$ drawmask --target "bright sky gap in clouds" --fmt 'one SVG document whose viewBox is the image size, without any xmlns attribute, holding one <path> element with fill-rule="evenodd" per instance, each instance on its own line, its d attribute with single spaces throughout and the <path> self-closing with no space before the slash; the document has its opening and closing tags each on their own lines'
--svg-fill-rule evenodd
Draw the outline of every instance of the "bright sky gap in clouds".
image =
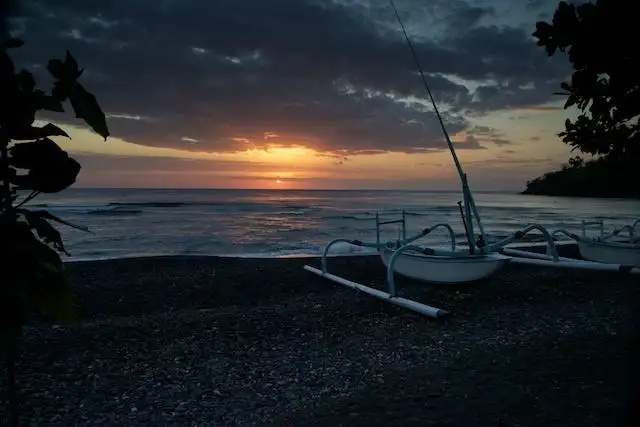
<svg viewBox="0 0 640 427">
<path fill-rule="evenodd" d="M 59 140 L 83 165 L 78 187 L 317 188 L 370 188 L 457 189 L 459 185 L 449 153 L 388 0 L 181 0 L 151 1 L 22 0 L 12 19 L 13 34 L 27 42 L 14 56 L 19 65 L 30 69 L 49 88 L 44 67 L 48 59 L 70 50 L 86 70 L 82 82 L 95 93 L 108 116 L 113 137 L 106 142 L 82 128 L 72 115 L 41 116 L 42 120 L 54 120 L 70 132 L 72 141 Z M 568 60 L 562 56 L 548 58 L 531 36 L 537 20 L 550 18 L 558 2 L 554 0 L 396 0 L 458 151 L 474 189 L 521 190 L 526 181 L 567 161 L 570 151 L 557 137 L 567 115 L 554 93 L 570 73 Z"/>
</svg>

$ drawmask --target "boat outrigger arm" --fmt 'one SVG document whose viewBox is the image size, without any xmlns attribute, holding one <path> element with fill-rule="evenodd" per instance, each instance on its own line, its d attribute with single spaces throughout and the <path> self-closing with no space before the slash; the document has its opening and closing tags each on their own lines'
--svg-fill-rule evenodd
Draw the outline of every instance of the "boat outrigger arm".
<svg viewBox="0 0 640 427">
<path fill-rule="evenodd" d="M 413 243 L 438 229 L 443 228 L 448 231 L 451 241 L 451 254 L 456 250 L 455 233 L 449 224 L 441 223 L 429 228 L 426 228 L 419 233 L 410 237 L 406 237 L 406 220 L 405 211 L 402 210 L 402 219 L 380 221 L 379 213 L 376 213 L 376 243 L 368 243 L 358 240 L 339 238 L 333 240 L 326 245 L 321 258 L 321 270 L 305 264 L 304 269 L 315 274 L 382 300 L 427 316 L 436 318 L 448 314 L 445 310 L 398 296 L 394 280 L 393 268 L 398 254 L 411 250 L 425 251 L 430 250 L 435 254 L 434 250 L 414 245 Z M 387 269 L 387 292 L 363 285 L 332 274 L 328 272 L 327 260 L 331 247 L 339 243 L 347 243 L 357 246 L 371 248 L 379 250 L 395 243 L 396 249 L 394 253 L 395 258 L 391 260 Z M 380 242 L 380 225 L 402 223 L 402 239 L 384 244 Z"/>
<path fill-rule="evenodd" d="M 406 237 L 406 213 L 403 209 L 401 219 L 381 221 L 378 213 L 376 213 L 376 241 L 371 243 L 343 238 L 334 239 L 325 246 L 321 260 L 321 270 L 305 264 L 304 269 L 322 277 L 390 303 L 413 311 L 426 316 L 437 318 L 447 314 L 446 310 L 424 304 L 399 296 L 396 287 L 394 277 L 397 262 L 401 259 L 401 255 L 408 254 L 429 255 L 430 257 L 450 259 L 467 260 L 469 264 L 468 268 L 473 269 L 477 260 L 482 268 L 497 268 L 509 261 L 508 257 L 496 255 L 498 264 L 494 267 L 491 263 L 481 261 L 486 255 L 471 256 L 465 252 L 456 250 L 455 233 L 448 223 L 440 223 L 424 229 L 415 235 Z M 387 262 L 386 276 L 387 292 L 354 282 L 328 272 L 328 259 L 331 247 L 340 243 L 347 243 L 352 245 L 374 249 L 382 253 L 386 250 L 392 250 L 391 255 Z M 416 244 L 418 240 L 440 229 L 446 230 L 450 238 L 450 250 L 432 248 Z M 559 260 L 551 237 L 543 227 L 532 225 L 495 244 L 507 244 L 520 238 L 530 231 L 538 230 L 542 232 L 547 241 L 548 253 L 551 253 L 554 260 Z M 380 231 L 381 225 L 402 224 L 402 238 L 382 244 Z M 541 260 L 531 260 L 535 262 L 553 262 Z M 493 245 L 489 245 L 486 249 L 493 250 Z"/>
</svg>

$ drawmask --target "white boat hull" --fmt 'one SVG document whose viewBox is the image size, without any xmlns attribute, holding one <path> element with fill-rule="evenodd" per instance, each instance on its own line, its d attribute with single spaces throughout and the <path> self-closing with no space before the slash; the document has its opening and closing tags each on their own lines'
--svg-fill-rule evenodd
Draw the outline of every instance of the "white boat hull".
<svg viewBox="0 0 640 427">
<path fill-rule="evenodd" d="M 578 243 L 580 254 L 586 260 L 610 264 L 617 264 L 640 267 L 640 246 L 627 243 L 627 244 L 615 240 L 610 243 L 580 240 Z"/>
<path fill-rule="evenodd" d="M 394 263 L 394 272 L 406 277 L 427 282 L 446 284 L 452 284 L 473 282 L 491 276 L 510 261 L 510 257 L 498 254 L 486 254 L 469 257 L 459 257 L 454 258 L 442 256 L 434 256 L 415 253 L 401 253 Z M 388 268 L 390 259 L 395 251 L 388 249 L 380 252 L 383 264 Z"/>
</svg>

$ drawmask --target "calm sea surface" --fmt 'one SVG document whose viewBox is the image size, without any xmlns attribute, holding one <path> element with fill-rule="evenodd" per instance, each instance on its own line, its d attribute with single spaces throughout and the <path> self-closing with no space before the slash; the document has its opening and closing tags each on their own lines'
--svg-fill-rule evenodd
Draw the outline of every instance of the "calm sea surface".
<svg viewBox="0 0 640 427">
<path fill-rule="evenodd" d="M 457 205 L 460 195 L 456 192 L 398 191 L 331 191 L 217 190 L 70 189 L 58 195 L 38 198 L 29 204 L 32 208 L 45 207 L 58 216 L 91 229 L 92 234 L 61 227 L 73 260 L 95 259 L 143 255 L 177 254 L 184 255 L 292 256 L 317 254 L 329 240 L 340 237 L 367 240 L 375 239 L 374 212 L 379 209 L 389 219 L 398 215 L 401 209 L 409 210 L 408 229 L 410 234 L 440 222 L 449 222 L 461 238 L 463 229 Z M 607 229 L 628 223 L 640 217 L 640 201 L 565 198 L 474 192 L 487 234 L 492 238 L 501 238 L 528 224 L 535 223 L 554 229 L 561 227 L 574 231 L 580 231 L 580 220 L 603 219 Z M 398 237 L 399 227 L 390 224 L 385 230 L 384 238 Z M 437 232 L 425 242 L 441 243 L 447 240 L 444 233 Z M 348 247 L 338 247 L 337 251 L 348 251 Z"/>
</svg>

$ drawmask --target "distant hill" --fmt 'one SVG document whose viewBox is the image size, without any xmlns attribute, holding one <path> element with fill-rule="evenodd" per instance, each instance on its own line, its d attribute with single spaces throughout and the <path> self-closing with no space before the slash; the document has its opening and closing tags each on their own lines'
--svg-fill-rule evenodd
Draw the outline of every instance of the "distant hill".
<svg viewBox="0 0 640 427">
<path fill-rule="evenodd" d="M 561 170 L 547 173 L 527 183 L 526 189 L 520 194 L 556 196 L 580 197 L 625 198 L 640 199 L 640 162 L 628 161 L 612 161 L 605 158 L 584 162 L 578 158 L 572 158 L 568 164 L 563 165 Z"/>
</svg>

